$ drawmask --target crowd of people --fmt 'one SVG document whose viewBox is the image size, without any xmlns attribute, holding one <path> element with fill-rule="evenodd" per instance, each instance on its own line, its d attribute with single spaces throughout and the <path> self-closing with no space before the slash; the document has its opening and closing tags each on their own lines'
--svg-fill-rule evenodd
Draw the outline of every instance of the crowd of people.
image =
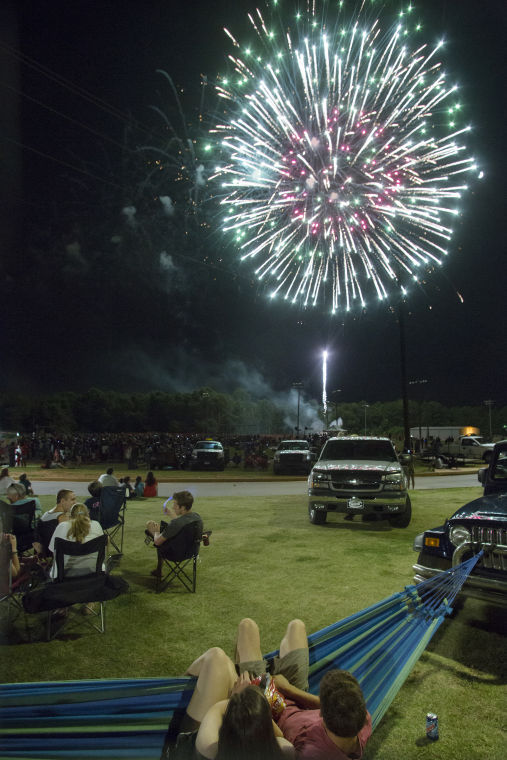
<svg viewBox="0 0 507 760">
<path fill-rule="evenodd" d="M 46 468 L 63 467 L 67 464 L 92 464 L 104 462 L 125 463 L 129 469 L 138 469 L 142 463 L 149 470 L 166 468 L 187 469 L 190 464 L 191 453 L 197 442 L 207 435 L 151 433 L 113 433 L 89 434 L 81 433 L 62 435 L 54 433 L 37 433 L 19 436 L 16 441 L 0 441 L 0 462 L 8 463 L 11 468 L 24 466 L 28 463 L 39 462 Z M 218 437 L 226 451 L 226 458 L 237 466 L 241 463 L 246 467 L 265 469 L 268 465 L 266 450 L 277 446 L 282 438 L 278 436 L 226 436 Z M 320 433 L 305 436 L 311 446 L 321 446 L 326 436 Z"/>
<path fill-rule="evenodd" d="M 296 757 L 302 760 L 343 760 L 360 757 L 371 733 L 371 721 L 360 686 L 352 674 L 342 670 L 330 669 L 321 680 L 319 696 L 308 692 L 309 656 L 306 628 L 301 620 L 291 620 L 281 642 L 278 656 L 269 662 L 263 660 L 259 628 L 251 618 L 240 621 L 236 637 L 234 661 L 221 649 L 213 647 L 195 659 L 188 668 L 187 674 L 196 678 L 195 688 L 185 712 L 176 711 L 168 729 L 162 757 L 178 758 L 180 750 L 189 758 L 212 760 L 271 760 Z M 31 571 L 34 563 L 42 562 L 49 583 L 57 574 L 52 559 L 57 538 L 85 544 L 104 533 L 99 519 L 102 489 L 123 487 L 135 498 L 137 485 L 115 479 L 114 467 L 110 467 L 87 487 L 91 496 L 83 503 L 77 501 L 75 493 L 67 488 L 57 492 L 55 505 L 38 516 L 34 556 L 19 557 L 15 534 L 3 533 L 2 547 L 9 552 L 13 578 Z M 145 532 L 156 548 L 158 562 L 151 575 L 160 577 L 163 561 L 175 557 L 184 531 L 189 525 L 203 537 L 203 519 L 193 510 L 194 498 L 190 491 L 179 491 L 164 503 L 164 521 L 148 520 Z M 31 493 L 28 497 L 24 484 L 12 480 L 6 467 L 0 477 L 6 487 L 0 498 L 7 507 L 15 509 L 20 500 L 37 499 Z M 65 555 L 65 572 L 68 577 L 90 573 L 89 556 Z M 157 485 L 152 473 L 148 473 L 143 490 Z"/>
</svg>

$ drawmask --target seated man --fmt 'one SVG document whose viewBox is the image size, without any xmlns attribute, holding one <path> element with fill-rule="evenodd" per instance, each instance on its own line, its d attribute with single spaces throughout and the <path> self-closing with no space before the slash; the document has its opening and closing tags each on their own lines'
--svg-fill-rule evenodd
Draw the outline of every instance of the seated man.
<svg viewBox="0 0 507 760">
<path fill-rule="evenodd" d="M 372 731 L 371 722 L 359 684 L 352 674 L 341 670 L 330 670 L 324 676 L 320 685 L 320 697 L 307 693 L 309 664 L 307 635 L 304 624 L 299 620 L 294 620 L 289 625 L 280 646 L 280 656 L 273 662 L 274 685 L 287 704 L 275 721 L 285 737 L 294 747 L 298 758 L 310 760 L 345 760 L 349 758 L 360 758 Z M 259 676 L 266 672 L 267 665 L 262 658 L 259 631 L 255 621 L 248 619 L 240 621 L 236 650 L 236 658 L 240 672 L 247 671 L 252 675 Z"/>
<path fill-rule="evenodd" d="M 158 560 L 157 568 L 152 571 L 151 575 L 160 576 L 164 557 L 171 560 L 171 553 L 178 545 L 178 536 L 184 527 L 192 523 L 198 523 L 197 531 L 201 534 L 203 530 L 202 519 L 198 513 L 192 512 L 193 496 L 189 491 L 181 491 L 173 494 L 171 507 L 164 506 L 164 513 L 168 515 L 171 521 L 167 523 L 163 521 L 159 524 L 154 521 L 147 521 L 146 532 L 153 537 L 154 543 L 157 548 Z"/>
<path fill-rule="evenodd" d="M 20 483 L 13 483 L 12 485 L 8 486 L 4 500 L 8 504 L 19 506 L 31 502 L 35 502 L 35 517 L 39 519 L 42 515 L 42 507 L 39 499 L 34 496 L 27 497 L 25 487 Z"/>
<path fill-rule="evenodd" d="M 47 555 L 51 538 L 55 528 L 60 522 L 68 520 L 70 511 L 73 505 L 76 501 L 76 497 L 73 491 L 66 489 L 60 489 L 57 494 L 57 501 L 56 506 L 45 512 L 40 518 L 37 524 L 37 538 L 34 544 L 34 548 L 39 555 Z"/>
<path fill-rule="evenodd" d="M 113 467 L 109 467 L 106 472 L 99 476 L 98 480 L 103 487 L 108 486 L 118 486 L 119 482 L 113 474 Z"/>
</svg>

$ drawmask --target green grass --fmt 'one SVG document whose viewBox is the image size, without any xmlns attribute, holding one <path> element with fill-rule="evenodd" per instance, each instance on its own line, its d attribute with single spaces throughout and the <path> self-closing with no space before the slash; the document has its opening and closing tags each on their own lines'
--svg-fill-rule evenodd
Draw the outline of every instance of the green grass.
<svg viewBox="0 0 507 760">
<path fill-rule="evenodd" d="M 210 646 L 219 645 L 232 655 L 235 627 L 243 616 L 253 617 L 260 625 L 264 652 L 276 648 L 290 618 L 301 617 L 311 633 L 390 595 L 412 581 L 411 565 L 417 559 L 411 544 L 416 533 L 440 523 L 460 505 L 480 494 L 479 487 L 412 492 L 413 520 L 408 529 L 393 529 L 386 523 L 345 522 L 342 517 L 330 516 L 325 526 L 311 526 L 307 516 L 306 497 L 207 498 L 195 504 L 207 527 L 213 530 L 210 547 L 202 547 L 196 595 L 170 589 L 157 596 L 149 570 L 154 567 L 155 552 L 142 541 L 145 520 L 161 516 L 161 502 L 158 498 L 128 504 L 124 556 L 118 570 L 130 583 L 130 593 L 107 603 L 107 631 L 105 635 L 72 632 L 48 643 L 43 640 L 43 616 L 29 616 L 27 633 L 20 615 L 9 633 L 9 643 L 3 646 L 4 681 L 16 681 L 180 675 L 196 655 Z M 469 599 L 457 615 L 444 623 L 399 694 L 371 740 L 365 757 L 381 760 L 444 757 L 448 760 L 500 759 L 506 750 L 500 727 L 505 706 L 505 641 L 501 634 L 506 615 L 488 606 Z M 427 745 L 423 739 L 427 711 L 438 712 L 441 726 L 441 741 Z M 52 497 L 41 497 L 44 507 L 53 504 Z"/>
</svg>

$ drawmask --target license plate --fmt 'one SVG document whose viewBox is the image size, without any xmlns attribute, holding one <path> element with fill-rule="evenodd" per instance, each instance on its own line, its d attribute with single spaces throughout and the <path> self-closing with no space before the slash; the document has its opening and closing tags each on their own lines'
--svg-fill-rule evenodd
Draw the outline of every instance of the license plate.
<svg viewBox="0 0 507 760">
<path fill-rule="evenodd" d="M 356 498 L 353 498 L 348 500 L 347 506 L 349 510 L 358 511 L 363 509 L 364 507 L 364 503 L 360 500 Z"/>
</svg>

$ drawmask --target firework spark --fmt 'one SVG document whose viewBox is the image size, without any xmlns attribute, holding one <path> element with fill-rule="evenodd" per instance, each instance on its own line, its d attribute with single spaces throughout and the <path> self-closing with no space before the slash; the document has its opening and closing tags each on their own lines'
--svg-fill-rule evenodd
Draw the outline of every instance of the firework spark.
<svg viewBox="0 0 507 760">
<path fill-rule="evenodd" d="M 225 217 L 223 229 L 233 235 L 242 259 L 254 260 L 256 277 L 269 284 L 269 294 L 308 306 L 321 301 L 330 302 L 332 311 L 366 305 L 369 291 L 382 300 L 395 290 L 404 294 L 426 269 L 442 263 L 447 253 L 459 201 L 467 185 L 459 175 L 477 170 L 474 159 L 467 157 L 461 140 L 470 127 L 458 125 L 461 106 L 456 97 L 456 86 L 449 86 L 437 56 L 441 43 L 432 48 L 411 41 L 412 28 L 410 6 L 386 32 L 362 3 L 354 17 L 343 24 L 340 10 L 334 22 L 325 12 L 320 20 L 315 0 L 311 0 L 307 13 L 299 12 L 290 21 L 290 29 L 266 23 L 261 10 L 249 15 L 259 49 L 242 45 L 227 31 L 234 47 L 231 76 L 219 80 L 218 95 L 225 99 L 227 119 L 212 131 L 221 137 L 222 161 L 213 176 L 221 178 Z"/>
</svg>

